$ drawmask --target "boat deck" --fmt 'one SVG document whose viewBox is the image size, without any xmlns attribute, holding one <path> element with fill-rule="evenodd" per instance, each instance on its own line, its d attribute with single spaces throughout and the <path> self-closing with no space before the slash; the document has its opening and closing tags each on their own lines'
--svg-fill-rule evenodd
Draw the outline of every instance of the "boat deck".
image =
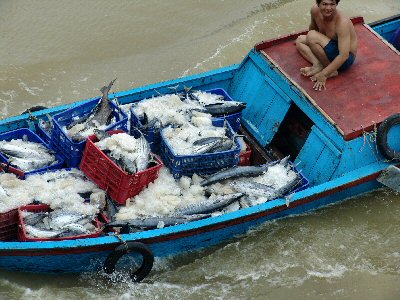
<svg viewBox="0 0 400 300">
<path fill-rule="evenodd" d="M 338 76 L 327 80 L 327 91 L 316 91 L 312 89 L 313 84 L 309 78 L 301 75 L 299 69 L 310 65 L 296 50 L 294 42 L 299 33 L 269 41 L 261 43 L 256 46 L 256 50 L 261 50 L 263 54 L 274 62 L 287 76 L 295 84 L 307 95 L 311 102 L 327 115 L 334 122 L 346 141 L 361 135 L 365 131 L 373 130 L 375 125 L 380 123 L 386 118 L 393 114 L 400 112 L 400 55 L 372 31 L 369 27 L 364 25 L 362 18 L 357 18 L 353 20 L 359 40 L 356 59 L 352 67 Z"/>
</svg>

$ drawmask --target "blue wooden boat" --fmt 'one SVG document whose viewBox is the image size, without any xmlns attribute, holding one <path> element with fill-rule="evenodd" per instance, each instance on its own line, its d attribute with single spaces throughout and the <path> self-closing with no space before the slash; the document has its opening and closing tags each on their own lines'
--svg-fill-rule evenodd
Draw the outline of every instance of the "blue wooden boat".
<svg viewBox="0 0 400 300">
<path fill-rule="evenodd" d="M 399 141 L 393 138 L 398 130 L 397 121 L 390 122 L 384 131 L 380 129 L 385 120 L 400 111 L 400 52 L 390 42 L 395 41 L 400 29 L 400 15 L 367 26 L 360 16 L 352 19 L 359 38 L 359 48 L 355 65 L 347 72 L 328 80 L 326 92 L 315 92 L 309 79 L 300 75 L 298 70 L 306 63 L 296 51 L 293 42 L 301 32 L 258 43 L 240 63 L 204 73 L 141 87 L 112 94 L 123 105 L 154 96 L 156 92 L 169 94 L 171 86 L 188 86 L 201 90 L 221 88 L 227 91 L 233 98 L 248 103 L 242 118 L 242 133 L 247 136 L 254 152 L 253 163 L 258 164 L 290 154 L 295 163 L 309 181 L 309 187 L 293 194 L 287 198 L 276 199 L 254 206 L 219 216 L 168 227 L 118 235 L 111 233 L 100 237 L 62 241 L 28 242 L 10 241 L 0 242 L 0 268 L 17 271 L 55 273 L 96 271 L 104 267 L 107 257 L 111 270 L 119 257 L 130 251 L 143 254 L 143 266 L 132 274 L 133 281 L 143 279 L 152 267 L 152 257 L 164 257 L 211 246 L 228 240 L 266 221 L 312 210 L 383 187 L 376 179 L 387 167 L 398 163 L 381 152 L 383 147 L 400 148 Z M 26 127 L 37 130 L 35 118 L 43 117 L 48 113 L 53 115 L 66 109 L 90 101 L 88 100 L 13 117 L 0 121 L 0 133 Z M 377 138 L 384 141 L 379 146 L 376 142 Z"/>
</svg>

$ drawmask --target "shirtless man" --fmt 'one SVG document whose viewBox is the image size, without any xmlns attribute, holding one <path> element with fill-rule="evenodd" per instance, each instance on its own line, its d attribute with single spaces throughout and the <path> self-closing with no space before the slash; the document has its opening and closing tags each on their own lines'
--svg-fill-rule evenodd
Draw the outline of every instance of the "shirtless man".
<svg viewBox="0 0 400 300">
<path fill-rule="evenodd" d="M 314 83 L 313 88 L 320 91 L 326 88 L 326 82 L 327 78 L 338 75 L 338 71 L 341 72 L 347 69 L 353 64 L 357 50 L 357 37 L 352 21 L 336 8 L 340 0 L 316 0 L 316 4 L 311 9 L 311 22 L 307 35 L 300 35 L 296 41 L 296 47 L 302 56 L 313 65 L 310 67 L 306 67 L 299 69 L 302 75 L 310 77 Z"/>
</svg>

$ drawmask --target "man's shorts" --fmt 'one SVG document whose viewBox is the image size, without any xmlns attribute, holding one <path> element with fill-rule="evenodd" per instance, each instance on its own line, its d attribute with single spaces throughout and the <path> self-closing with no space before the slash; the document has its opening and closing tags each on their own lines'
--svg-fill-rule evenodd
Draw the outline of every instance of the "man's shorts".
<svg viewBox="0 0 400 300">
<path fill-rule="evenodd" d="M 330 40 L 328 44 L 324 47 L 324 50 L 329 60 L 332 61 L 336 58 L 339 54 L 338 42 L 335 40 Z M 344 71 L 350 67 L 353 63 L 355 59 L 355 58 L 354 54 L 350 52 L 349 55 L 348 59 L 346 60 L 338 70 L 339 71 Z"/>
</svg>

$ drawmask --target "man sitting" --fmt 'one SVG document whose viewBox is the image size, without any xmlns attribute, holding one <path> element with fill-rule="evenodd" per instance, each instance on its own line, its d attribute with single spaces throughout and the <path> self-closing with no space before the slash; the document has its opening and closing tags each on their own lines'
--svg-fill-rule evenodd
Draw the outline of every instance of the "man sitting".
<svg viewBox="0 0 400 300">
<path fill-rule="evenodd" d="M 296 41 L 296 47 L 302 56 L 312 64 L 312 66 L 301 68 L 300 71 L 302 75 L 310 77 L 314 83 L 313 88 L 320 91 L 326 88 L 326 82 L 327 78 L 338 75 L 338 71 L 341 72 L 349 68 L 354 62 L 357 50 L 357 36 L 353 25 L 350 19 L 344 15 L 341 11 L 337 10 L 337 6 L 340 0 L 316 0 L 316 4 L 311 9 L 311 21 L 307 35 L 300 35 Z"/>
</svg>

